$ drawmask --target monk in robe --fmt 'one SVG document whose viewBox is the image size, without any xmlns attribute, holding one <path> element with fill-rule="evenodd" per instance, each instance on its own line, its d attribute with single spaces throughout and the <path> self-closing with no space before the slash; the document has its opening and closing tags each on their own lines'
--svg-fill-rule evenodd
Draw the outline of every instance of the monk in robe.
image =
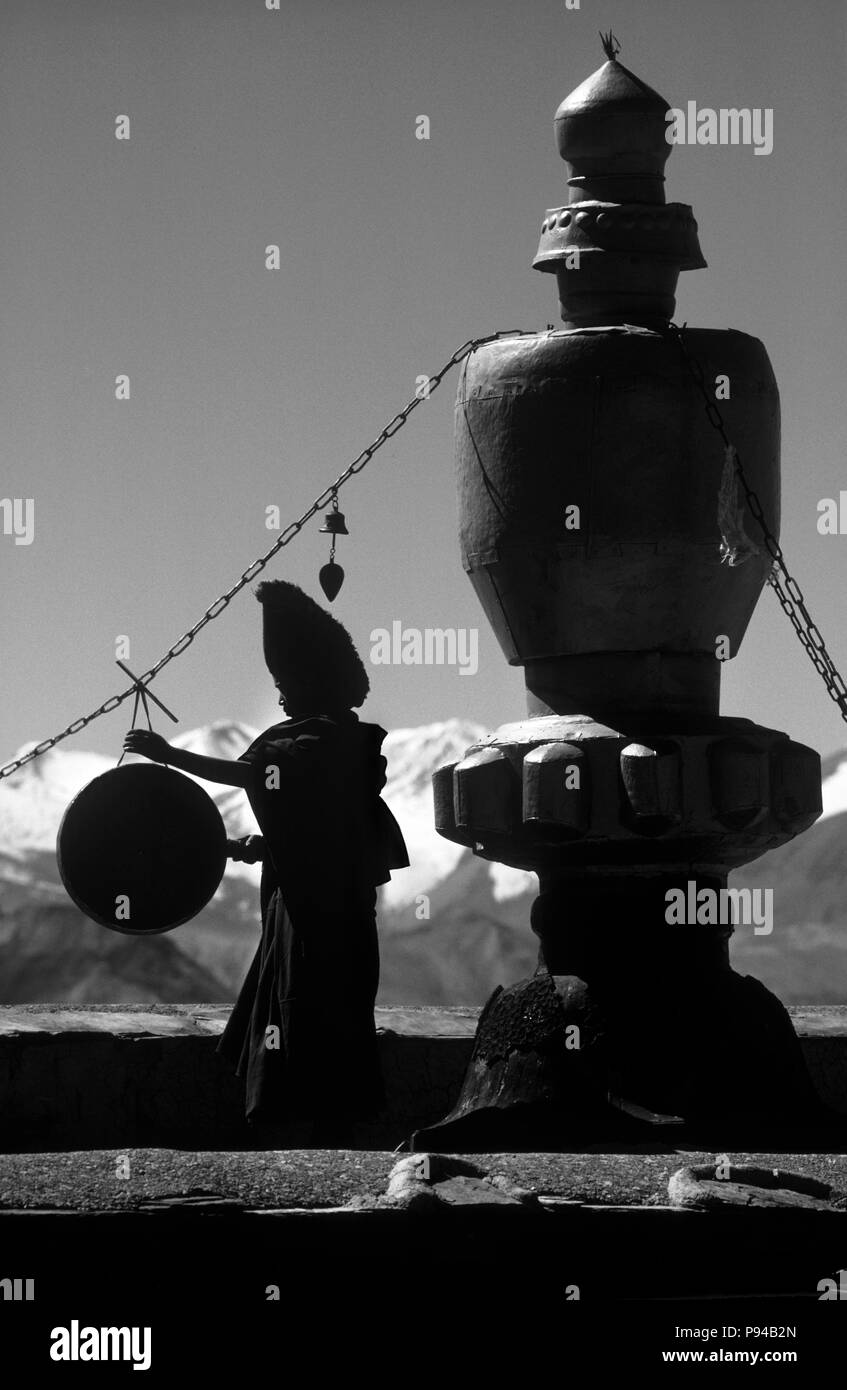
<svg viewBox="0 0 847 1390">
<path fill-rule="evenodd" d="M 409 861 L 400 828 L 380 795 L 387 779 L 381 726 L 361 722 L 353 710 L 363 704 L 370 686 L 367 675 L 346 628 L 295 585 L 279 580 L 258 585 L 256 595 L 263 606 L 263 652 L 288 718 L 262 732 L 237 761 L 213 759 L 171 747 L 161 736 L 140 729 L 127 734 L 124 748 L 207 780 L 245 788 L 262 833 L 229 843 L 230 858 L 261 863 L 261 941 L 217 1050 L 245 1081 L 247 1120 L 260 1125 L 308 1119 L 312 1144 L 347 1144 L 354 1121 L 374 1117 L 383 1101 L 374 1018 L 379 969 L 375 889 Z"/>
</svg>

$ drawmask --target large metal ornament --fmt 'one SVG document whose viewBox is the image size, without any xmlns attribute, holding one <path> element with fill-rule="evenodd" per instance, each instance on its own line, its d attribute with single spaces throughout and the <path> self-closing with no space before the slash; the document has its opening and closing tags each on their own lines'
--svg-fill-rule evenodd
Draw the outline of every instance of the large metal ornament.
<svg viewBox="0 0 847 1390">
<path fill-rule="evenodd" d="M 412 1138 L 413 1148 L 457 1152 L 564 1149 L 667 1133 L 670 1123 L 694 1146 L 763 1147 L 824 1122 L 791 1021 L 781 1003 L 759 983 L 730 969 L 730 921 L 686 909 L 684 926 L 671 919 L 667 904 L 691 886 L 718 902 L 730 871 L 798 835 L 821 814 L 820 758 L 779 731 L 719 714 L 720 666 L 737 652 L 773 560 L 751 523 L 755 548 L 740 567 L 722 563 L 737 534 L 739 505 L 728 440 L 737 448 L 774 539 L 779 525 L 779 394 L 761 342 L 733 330 L 686 329 L 686 354 L 672 320 L 678 273 L 705 265 L 691 207 L 665 201 L 668 103 L 615 59 L 612 35 L 603 40 L 609 61 L 566 98 L 556 113 L 557 145 L 568 167 L 568 203 L 545 210 L 535 268 L 556 275 L 564 329 L 489 341 L 468 357 L 457 401 L 456 454 L 462 561 L 508 661 L 525 669 L 528 718 L 502 725 L 433 776 L 437 830 L 482 858 L 537 872 L 540 890 L 529 921 L 540 942 L 539 972 L 493 996 L 483 1011 L 462 1093 L 450 1115 Z M 726 415 L 710 399 L 719 382 L 726 386 Z M 716 413 L 726 422 L 726 438 L 717 436 Z"/>
<path fill-rule="evenodd" d="M 149 936 L 171 930 L 195 916 L 212 897 L 220 883 L 226 863 L 226 831 L 220 814 L 210 796 L 192 780 L 169 768 L 149 763 L 114 768 L 90 782 L 68 806 L 57 834 L 57 858 L 61 879 L 70 897 L 87 916 L 110 929 L 129 935 Z"/>
</svg>

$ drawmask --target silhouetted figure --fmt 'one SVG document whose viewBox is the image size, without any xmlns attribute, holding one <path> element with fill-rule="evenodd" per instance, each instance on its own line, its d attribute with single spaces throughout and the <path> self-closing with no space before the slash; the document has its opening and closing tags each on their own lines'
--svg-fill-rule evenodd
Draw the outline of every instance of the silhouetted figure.
<svg viewBox="0 0 847 1390">
<path fill-rule="evenodd" d="M 281 580 L 260 583 L 255 594 L 263 606 L 264 654 L 289 719 L 264 731 L 237 761 L 213 759 L 171 748 L 161 736 L 138 730 L 126 735 L 126 748 L 209 780 L 244 787 L 263 834 L 230 843 L 230 858 L 263 862 L 261 886 L 262 939 L 218 1048 L 246 1081 L 246 1114 L 253 1123 L 311 1119 L 314 1144 L 348 1143 L 352 1121 L 373 1116 L 383 1101 L 373 1014 L 379 973 L 375 888 L 410 862 L 399 826 L 379 794 L 386 782 L 386 761 L 380 750 L 386 733 L 381 727 L 360 722 L 353 709 L 362 705 L 370 688 L 367 675 L 346 628 L 296 586 Z"/>
</svg>

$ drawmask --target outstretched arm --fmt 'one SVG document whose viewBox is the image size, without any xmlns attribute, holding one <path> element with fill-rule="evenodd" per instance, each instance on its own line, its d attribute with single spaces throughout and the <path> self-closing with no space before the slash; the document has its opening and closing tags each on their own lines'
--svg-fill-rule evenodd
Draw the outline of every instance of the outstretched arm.
<svg viewBox="0 0 847 1390">
<path fill-rule="evenodd" d="M 148 730 L 130 730 L 125 737 L 123 750 L 144 756 L 155 762 L 164 763 L 208 781 L 247 789 L 254 774 L 250 764 L 233 760 L 211 758 L 171 746 L 162 736 Z"/>
</svg>

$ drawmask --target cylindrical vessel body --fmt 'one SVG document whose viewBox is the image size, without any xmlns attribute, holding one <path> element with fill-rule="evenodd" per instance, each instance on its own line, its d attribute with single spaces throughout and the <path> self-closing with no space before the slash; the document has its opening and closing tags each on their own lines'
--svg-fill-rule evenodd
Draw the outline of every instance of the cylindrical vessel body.
<svg viewBox="0 0 847 1390">
<path fill-rule="evenodd" d="M 721 563 L 718 500 L 724 462 L 724 444 L 706 416 L 704 399 L 690 374 L 675 335 L 626 326 L 570 330 L 492 342 L 472 354 L 460 383 L 456 419 L 456 454 L 462 560 L 510 664 L 600 652 L 714 653 L 718 637 L 728 638 L 730 656 L 737 651 L 771 564 L 756 523 L 745 506 L 743 525 L 760 552 L 736 567 Z M 707 386 L 713 394 L 717 377 L 728 378 L 719 410 L 773 534 L 779 534 L 779 396 L 767 353 L 759 340 L 732 330 L 687 330 L 687 351 L 702 365 Z"/>
</svg>

